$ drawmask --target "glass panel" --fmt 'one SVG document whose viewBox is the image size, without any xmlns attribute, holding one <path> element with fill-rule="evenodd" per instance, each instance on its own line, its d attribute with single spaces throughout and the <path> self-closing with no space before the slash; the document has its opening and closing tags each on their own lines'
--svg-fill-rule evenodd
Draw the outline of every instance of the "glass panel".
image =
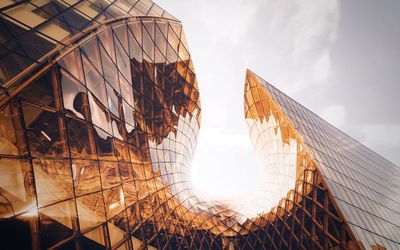
<svg viewBox="0 0 400 250">
<path fill-rule="evenodd" d="M 134 121 L 133 114 L 134 111 L 132 107 L 130 106 L 124 101 L 123 104 L 124 114 L 125 122 L 129 123 L 130 125 L 134 125 Z"/>
<path fill-rule="evenodd" d="M 67 114 L 71 115 L 76 116 L 83 119 L 89 120 L 90 116 L 87 93 L 86 92 L 86 88 L 67 73 L 63 70 L 61 70 L 61 82 L 63 97 L 64 108 L 66 109 Z"/>
<path fill-rule="evenodd" d="M 25 56 L 20 55 L 16 53 L 10 52 L 10 50 L 7 50 L 3 48 L 0 48 L 0 64 L 2 68 L 0 72 L 0 86 L 4 85 L 7 82 L 25 69 L 34 64 L 36 63 L 31 59 Z"/>
<path fill-rule="evenodd" d="M 118 243 L 126 236 L 127 228 L 127 222 L 125 212 L 123 212 L 112 218 L 110 223 L 106 224 L 108 225 L 108 227 L 110 238 L 110 242 L 112 246 L 113 246 Z"/>
<path fill-rule="evenodd" d="M 28 160 L 23 160 L 7 158 L 0 158 L 0 201 L 1 199 L 0 208 L 0 219 L 4 218 L 8 218 L 17 214 L 29 211 L 36 211 L 36 200 L 34 182 L 32 178 L 31 166 Z"/>
<path fill-rule="evenodd" d="M 167 50 L 166 57 L 168 61 L 168 62 L 172 63 L 176 62 L 178 58 L 177 59 L 177 54 L 172 47 L 168 44 L 167 46 Z"/>
<path fill-rule="evenodd" d="M 112 133 L 111 124 L 111 117 L 109 112 L 105 107 L 98 99 L 94 97 L 92 93 L 89 92 L 89 100 L 91 115 L 92 120 L 93 124 L 94 124 L 100 127 L 109 133 Z"/>
<path fill-rule="evenodd" d="M 77 204 L 80 227 L 81 231 L 85 232 L 84 231 L 90 228 L 92 228 L 106 221 L 103 197 L 101 192 L 96 192 L 98 193 L 91 194 L 77 198 L 76 200 Z"/>
<path fill-rule="evenodd" d="M 93 19 L 102 11 L 98 7 L 94 5 L 90 2 L 89 1 L 87 2 L 82 2 L 80 3 L 76 6 L 75 7 L 76 10 L 80 11 L 80 13 L 84 13 L 83 14 L 91 19 Z M 72 0 L 68 0 L 70 1 Z"/>
<path fill-rule="evenodd" d="M 119 117 L 119 107 L 120 99 L 118 95 L 118 92 L 113 89 L 110 85 L 106 83 L 107 91 L 108 95 L 108 99 L 110 110 L 112 113 L 118 117 Z"/>
<path fill-rule="evenodd" d="M 91 63 L 97 70 L 101 75 L 102 70 L 100 54 L 98 44 L 97 39 L 93 38 L 91 39 L 90 39 L 82 45 L 81 46 L 82 51 L 85 56 L 82 55 L 82 59 L 88 59 L 88 63 L 91 62 Z M 87 64 L 84 60 L 85 71 L 86 70 L 90 70 L 86 68 Z"/>
<path fill-rule="evenodd" d="M 100 74 L 92 65 L 86 58 L 84 55 L 82 58 L 85 71 L 85 74 L 86 84 L 89 90 L 101 101 L 103 105 L 107 106 L 106 92 L 104 80 Z"/>
<path fill-rule="evenodd" d="M 107 54 L 111 57 L 112 61 L 116 62 L 115 61 L 115 51 L 114 47 L 113 34 L 112 29 L 108 29 L 97 35 L 100 41 L 100 42 L 104 47 L 107 52 Z"/>
<path fill-rule="evenodd" d="M 70 9 L 66 11 L 60 16 L 57 18 L 62 22 L 61 26 L 72 34 L 76 34 L 77 33 L 82 32 L 83 28 L 89 21 L 89 19 L 83 15 L 82 15 L 75 10 L 75 8 L 70 8 Z M 62 4 L 57 4 L 60 5 Z"/>
<path fill-rule="evenodd" d="M 98 158 L 101 160 L 111 160 L 115 161 L 117 160 L 114 153 L 113 137 L 109 134 L 102 130 L 96 127 L 94 132 L 97 149 L 98 154 Z"/>
<path fill-rule="evenodd" d="M 120 75 L 120 79 L 121 93 L 123 98 L 132 106 L 134 106 L 133 93 L 132 87 L 125 79 L 122 75 Z"/>
<path fill-rule="evenodd" d="M 130 160 L 128 146 L 128 144 L 124 143 L 124 142 L 117 139 L 114 140 L 114 141 L 116 149 L 116 153 L 119 161 L 129 162 Z"/>
<path fill-rule="evenodd" d="M 118 81 L 118 73 L 117 68 L 115 64 L 111 59 L 105 50 L 102 45 L 100 45 L 100 49 L 102 64 L 104 71 L 104 76 L 107 82 L 119 93 L 120 93 L 120 89 Z"/>
<path fill-rule="evenodd" d="M 72 198 L 73 195 L 72 178 L 69 160 L 58 160 L 46 159 L 42 158 L 33 160 L 33 165 L 35 177 L 36 191 L 37 194 L 39 207 L 42 207 L 51 204 L 55 202 Z"/>
<path fill-rule="evenodd" d="M 73 158 L 85 158 L 94 159 L 97 157 L 96 154 L 95 140 L 94 138 L 92 125 L 81 120 L 68 117 L 66 117 L 65 122 L 67 127 L 69 144 L 70 148 L 71 156 Z"/>
<path fill-rule="evenodd" d="M 23 98 L 42 105 L 56 108 L 60 108 L 60 96 L 56 70 L 51 70 L 33 82 L 20 93 L 19 95 Z"/>
<path fill-rule="evenodd" d="M 76 196 L 80 196 L 89 193 L 95 192 L 100 190 L 101 188 L 99 169 L 98 163 L 96 161 L 82 160 L 72 160 L 72 171 L 75 189 Z"/>
<path fill-rule="evenodd" d="M 130 61 L 126 51 L 125 51 L 118 40 L 116 38 L 116 46 L 117 60 L 117 64 L 118 68 L 121 72 L 124 77 L 129 81 L 131 81 L 130 68 Z M 126 47 L 125 49 L 127 50 L 130 48 Z"/>
<path fill-rule="evenodd" d="M 75 49 L 67 55 L 59 62 L 57 63 L 62 67 L 68 72 L 81 82 L 84 82 L 83 69 L 82 64 L 80 51 L 79 49 Z"/>
<path fill-rule="evenodd" d="M 178 53 L 179 41 L 178 35 L 181 35 L 178 33 L 177 35 L 176 32 L 177 30 L 174 30 L 174 28 L 176 29 L 180 29 L 180 25 L 178 25 L 170 24 L 168 32 L 168 42 L 176 53 L 177 51 Z M 180 31 L 180 30 L 178 31 L 179 33 Z"/>
<path fill-rule="evenodd" d="M 118 163 L 114 162 L 100 161 L 99 164 L 100 168 L 101 178 L 103 185 L 103 189 L 106 189 L 117 185 L 121 183 L 120 173 L 119 170 Z"/>
<path fill-rule="evenodd" d="M 46 37 L 39 33 L 35 32 L 26 32 L 25 35 L 5 46 L 10 50 L 19 53 L 23 53 L 29 58 L 36 61 L 47 55 L 51 51 L 56 48 L 55 42 L 47 37 Z M 17 49 L 23 47 L 23 52 Z"/>
<path fill-rule="evenodd" d="M 25 122 L 27 129 L 29 144 L 32 156 L 41 156 L 64 157 L 68 154 L 66 146 L 65 135 L 65 131 L 61 114 L 59 112 L 49 111 L 42 108 L 36 107 L 26 103 L 23 103 L 23 110 Z"/>
<path fill-rule="evenodd" d="M 46 249 L 51 246 L 60 241 L 72 236 L 74 231 L 73 223 L 76 219 L 76 211 L 75 202 L 72 200 L 53 205 L 39 210 L 40 220 L 40 231 L 41 247 Z"/>
<path fill-rule="evenodd" d="M 105 203 L 107 214 L 107 218 L 110 218 L 121 212 L 125 207 L 124 198 L 124 194 L 121 186 L 117 186 L 117 187 L 112 188 L 103 191 Z"/>
<path fill-rule="evenodd" d="M 22 27 L 18 26 L 18 24 L 13 23 L 9 20 L 4 18 L 4 16 L 0 16 L 0 28 L 1 26 L 0 33 L 0 44 L 2 44 L 17 37 L 26 30 L 27 27 Z M 10 0 L 8 0 L 8 2 L 8 4 L 12 4 L 15 3 Z M 1 9 L 4 6 L 2 6 L 6 1 L 0 3 Z"/>
<path fill-rule="evenodd" d="M 132 205 L 137 202 L 138 198 L 137 197 L 137 193 L 135 185 L 136 184 L 132 181 L 123 184 L 123 188 L 125 201 L 127 207 Z"/>
<path fill-rule="evenodd" d="M 121 25 L 123 26 L 116 27 L 114 30 L 115 37 L 114 38 L 115 41 L 119 41 L 121 44 L 123 48 L 128 48 L 127 28 L 127 26 L 125 25 Z"/>
<path fill-rule="evenodd" d="M 113 116 L 112 119 L 112 125 L 114 137 L 121 140 L 126 140 L 125 130 L 124 123 L 120 121 L 120 120 Z"/>
<path fill-rule="evenodd" d="M 82 240 L 84 250 L 85 249 L 104 249 L 104 247 L 106 243 L 105 236 L 106 238 L 106 231 L 103 225 L 102 225 L 91 231 L 85 234 L 84 233 L 84 238 Z"/>
<path fill-rule="evenodd" d="M 32 211 L 13 218 L 1 221 L 2 231 L 2 236 L 1 240 L 2 248 L 7 249 L 39 249 L 38 239 L 39 231 L 37 225 L 39 224 L 38 217 L 38 210 Z"/>
<path fill-rule="evenodd" d="M 11 103 L 0 110 L 0 155 L 26 155 L 26 149 L 23 131 L 20 121 L 18 109 L 15 103 Z"/>
<path fill-rule="evenodd" d="M 129 181 L 133 181 L 135 178 L 134 173 L 132 169 L 132 164 L 130 163 L 125 162 L 121 162 L 120 161 L 119 166 L 121 177 L 123 182 Z"/>
<path fill-rule="evenodd" d="M 143 34 L 143 49 L 144 51 L 149 57 L 152 62 L 154 61 L 154 43 L 152 39 L 153 37 L 154 39 L 154 22 L 144 22 L 142 34 Z"/>
<path fill-rule="evenodd" d="M 136 67 L 141 68 L 141 63 L 143 60 L 143 55 L 141 46 L 139 45 L 141 42 L 141 27 L 136 24 L 131 24 L 130 27 L 131 32 L 129 32 L 129 51 L 131 60 Z M 133 34 L 135 34 L 136 38 L 132 35 Z"/>
</svg>

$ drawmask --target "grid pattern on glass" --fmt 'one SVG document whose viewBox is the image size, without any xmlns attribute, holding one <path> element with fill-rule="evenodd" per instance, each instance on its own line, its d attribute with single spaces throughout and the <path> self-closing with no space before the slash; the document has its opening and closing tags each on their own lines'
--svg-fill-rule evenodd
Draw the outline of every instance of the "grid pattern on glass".
<svg viewBox="0 0 400 250">
<path fill-rule="evenodd" d="M 262 193 L 269 203 L 264 203 L 266 210 L 273 205 L 271 212 L 265 214 L 268 220 L 257 225 L 261 225 L 268 240 L 267 249 L 331 249 L 337 248 L 344 249 L 359 249 L 359 244 L 355 239 L 344 220 L 323 180 L 309 151 L 286 116 L 280 109 L 278 104 L 272 98 L 263 84 L 252 72 L 248 71 L 246 75 L 244 99 L 245 99 L 244 107 L 246 120 L 250 129 L 250 133 L 257 155 L 261 156 L 261 165 L 264 171 L 264 179 L 268 180 L 265 189 Z M 252 242 L 247 240 L 247 244 L 253 247 Z"/>
<path fill-rule="evenodd" d="M 309 148 L 313 158 L 317 163 L 322 174 L 344 214 L 346 220 L 359 240 L 363 243 L 366 248 L 374 246 L 384 246 L 388 249 L 398 249 L 400 245 L 400 186 L 399 182 L 400 176 L 400 168 L 366 147 L 316 115 L 253 73 L 251 73 L 267 90 L 293 124 L 295 128 L 301 135 L 305 144 Z"/>
<path fill-rule="evenodd" d="M 357 246 L 336 209 L 307 152 L 303 152 L 293 130 L 271 100 L 266 100 L 267 95 L 257 86 L 246 95 L 246 116 L 254 121 L 249 123 L 258 129 L 266 129 L 270 135 L 280 135 L 280 143 L 296 143 L 296 182 L 271 211 L 252 219 L 242 220 L 243 214 L 222 203 L 205 203 L 191 193 L 187 172 L 194 150 L 199 127 L 200 111 L 197 86 L 189 55 L 184 61 L 178 52 L 186 46 L 180 42 L 181 25 L 170 21 L 145 18 L 140 21 L 125 21 L 111 25 L 86 39 L 65 55 L 47 72 L 34 81 L 7 105 L 2 110 L 2 118 L 15 135 L 4 137 L 13 150 L 2 155 L 2 163 L 13 170 L 4 172 L 1 177 L 22 176 L 14 181 L 2 182 L 2 198 L 7 201 L 2 208 L 3 227 L 20 225 L 19 237 L 26 237 L 35 246 L 46 247 L 73 246 L 87 248 L 103 247 L 212 248 L 221 249 L 225 247 L 278 249 L 283 248 L 312 247 L 321 249 L 338 246 L 343 248 Z M 271 127 L 257 127 L 256 122 L 265 122 L 267 114 L 270 120 L 279 121 L 275 126 L 277 133 L 271 133 Z M 115 68 L 117 77 L 107 76 L 103 69 Z M 128 84 L 127 92 L 121 94 L 122 84 Z M 18 135 L 28 149 L 18 145 Z M 257 138 L 267 134 L 259 131 L 255 141 L 257 146 Z M 128 62 L 128 72 L 123 62 Z M 177 61 L 168 62 L 168 57 Z"/>
<path fill-rule="evenodd" d="M 151 1 L 77 1 L 55 0 L 56 1 L 2 2 L 0 8 L 0 20 L 4 33 L 1 37 L 2 60 L 1 91 L 11 94 L 0 109 L 0 227 L 6 232 L 3 247 L 89 249 L 185 248 L 292 249 L 359 249 L 361 245 L 378 247 L 383 245 L 388 249 L 398 249 L 398 210 L 399 186 L 394 182 L 399 176 L 398 168 L 331 126 L 249 71 L 246 77 L 245 113 L 254 145 L 266 170 L 264 174 L 271 185 L 254 203 L 240 208 L 223 202 L 202 200 L 192 192 L 188 175 L 200 125 L 200 101 L 195 74 L 181 25 Z M 24 75 L 21 90 L 8 84 L 8 80 Z M 247 214 L 254 204 L 263 209 L 255 217 Z M 43 59 L 55 51 L 59 52 L 52 62 L 45 64 Z M 165 18 L 120 18 L 126 16 L 156 16 Z M 24 72 L 34 70 L 31 65 L 38 66 L 39 73 Z M 10 68 L 8 61 L 18 62 Z M 278 170 L 272 173 L 267 169 Z"/>
<path fill-rule="evenodd" d="M 69 52 L 61 55 L 49 70 L 35 79 L 5 106 L 1 108 L 1 199 L 1 228 L 13 225 L 20 228 L 19 238 L 26 236 L 34 247 L 45 248 L 63 246 L 132 248 L 132 244 L 140 244 L 144 247 L 158 244 L 148 230 L 156 224 L 162 229 L 174 232 L 174 220 L 188 221 L 194 217 L 193 207 L 198 201 L 187 188 L 188 177 L 185 167 L 190 164 L 200 123 L 200 105 L 196 79 L 179 23 L 166 19 L 142 18 L 122 21 L 108 25 L 82 40 Z M 8 243 L 15 245 L 18 241 L 11 236 Z M 179 218 L 178 214 L 187 214 L 186 218 Z M 145 237 L 142 233 L 145 228 L 149 235 Z"/>
<path fill-rule="evenodd" d="M 3 0 L 0 4 L 0 99 L 6 97 L 5 94 L 13 91 L 21 82 L 17 81 L 27 73 L 36 69 L 63 48 L 67 47 L 73 37 L 81 37 L 91 32 L 92 27 L 98 26 L 105 22 L 111 21 L 126 16 L 143 16 L 164 17 L 169 19 L 176 20 L 175 18 L 150 0 L 135 0 L 131 1 L 121 0 L 110 1 L 104 0 L 56 0 L 34 1 Z"/>
</svg>

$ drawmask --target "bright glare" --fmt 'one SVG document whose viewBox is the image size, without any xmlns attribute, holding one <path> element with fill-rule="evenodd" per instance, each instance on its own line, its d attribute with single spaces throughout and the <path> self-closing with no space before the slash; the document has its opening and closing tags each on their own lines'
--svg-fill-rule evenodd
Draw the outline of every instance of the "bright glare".
<svg viewBox="0 0 400 250">
<path fill-rule="evenodd" d="M 202 113 L 201 127 L 191 172 L 192 181 L 195 188 L 206 197 L 219 200 L 224 199 L 232 201 L 254 198 L 255 191 L 265 186 L 266 179 L 261 177 L 261 170 L 257 162 L 257 158 L 250 141 L 248 130 L 244 120 L 243 103 L 243 90 L 246 67 L 254 70 L 285 92 L 292 96 L 315 85 L 328 82 L 330 74 L 330 47 L 336 36 L 336 31 L 339 15 L 337 1 L 332 1 L 328 4 L 321 4 L 317 1 L 306 2 L 295 6 L 289 1 L 230 1 L 228 5 L 225 1 L 167 1 L 159 0 L 158 3 L 182 21 L 199 85 Z M 308 29 L 312 33 L 304 33 Z"/>
<path fill-rule="evenodd" d="M 240 196 L 249 196 L 259 184 L 260 171 L 256 163 L 256 158 L 252 148 L 249 136 L 246 130 L 241 134 L 235 134 L 208 127 L 200 129 L 200 134 L 191 173 L 192 182 L 197 191 L 205 198 L 212 199 L 232 200 Z M 248 158 L 249 154 L 254 156 Z"/>
</svg>

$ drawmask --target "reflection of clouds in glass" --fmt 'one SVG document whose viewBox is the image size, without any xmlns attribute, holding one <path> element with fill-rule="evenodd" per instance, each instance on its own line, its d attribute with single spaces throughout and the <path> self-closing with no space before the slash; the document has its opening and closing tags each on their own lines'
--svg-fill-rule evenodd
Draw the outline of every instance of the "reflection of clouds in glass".
<svg viewBox="0 0 400 250">
<path fill-rule="evenodd" d="M 109 133 L 111 133 L 110 115 L 107 110 L 103 107 L 98 100 L 93 97 L 92 93 L 89 92 L 89 102 L 91 114 L 92 123 L 100 127 L 105 130 Z"/>
</svg>

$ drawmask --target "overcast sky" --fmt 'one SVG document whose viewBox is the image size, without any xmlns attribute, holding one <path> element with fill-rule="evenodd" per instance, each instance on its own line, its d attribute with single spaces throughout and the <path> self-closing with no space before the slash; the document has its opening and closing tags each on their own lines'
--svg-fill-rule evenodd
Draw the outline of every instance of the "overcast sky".
<svg viewBox="0 0 400 250">
<path fill-rule="evenodd" d="M 243 107 L 243 92 L 245 72 L 248 68 L 311 110 L 397 165 L 400 164 L 400 0 L 348 0 L 344 1 L 298 0 L 235 0 L 230 1 L 216 0 L 155 0 L 158 4 L 179 19 L 183 24 L 198 79 L 202 108 L 202 124 L 193 169 L 193 183 L 210 195 L 246 195 L 257 185 L 259 173 L 244 120 Z"/>
</svg>

